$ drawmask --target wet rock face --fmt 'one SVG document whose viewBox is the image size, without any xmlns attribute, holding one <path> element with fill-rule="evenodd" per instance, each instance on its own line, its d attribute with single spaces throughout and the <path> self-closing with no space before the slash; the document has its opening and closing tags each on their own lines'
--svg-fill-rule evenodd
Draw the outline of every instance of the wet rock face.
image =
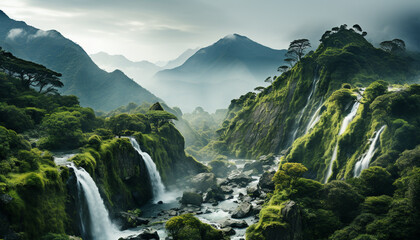
<svg viewBox="0 0 420 240">
<path fill-rule="evenodd" d="M 252 213 L 252 205 L 250 203 L 244 202 L 243 202 L 234 210 L 232 214 L 232 218 L 244 218 L 250 216 Z"/>
<path fill-rule="evenodd" d="M 272 191 L 276 188 L 275 187 L 274 183 L 272 179 L 274 176 L 275 172 L 274 171 L 272 172 L 264 172 L 260 179 L 258 183 L 258 188 L 263 191 L 267 192 Z"/>
<path fill-rule="evenodd" d="M 204 191 L 210 188 L 214 188 L 217 184 L 217 182 L 214 174 L 212 173 L 200 173 L 193 177 L 190 181 L 191 186 L 196 189 L 200 191 Z"/>
<path fill-rule="evenodd" d="M 279 226 L 274 226 L 266 229 L 263 234 L 267 240 L 303 240 L 302 225 L 302 220 L 300 208 L 294 201 L 288 201 L 282 210 L 281 213 L 283 217 L 284 221 L 288 223 L 288 227 L 286 228 Z"/>
</svg>

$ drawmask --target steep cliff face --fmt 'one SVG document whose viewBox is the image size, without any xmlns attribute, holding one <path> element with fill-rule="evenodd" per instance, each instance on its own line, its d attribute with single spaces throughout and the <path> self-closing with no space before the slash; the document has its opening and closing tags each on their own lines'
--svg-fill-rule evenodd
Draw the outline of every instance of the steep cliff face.
<svg viewBox="0 0 420 240">
<path fill-rule="evenodd" d="M 100 190 L 101 194 L 111 211 L 132 209 L 145 203 L 152 198 L 152 191 L 148 172 L 144 160 L 136 151 L 131 144 L 128 138 L 124 137 L 101 141 L 95 144 L 91 143 L 82 153 L 77 155 L 72 159 L 77 165 L 86 169 L 94 179 Z M 142 150 L 148 153 L 154 161 L 164 183 L 168 184 L 173 183 L 179 178 L 205 171 L 207 171 L 206 167 L 191 157 L 186 156 L 184 150 L 184 140 L 182 136 L 172 124 L 167 123 L 160 127 L 158 132 L 143 134 L 139 132 L 134 135 Z"/>
<path fill-rule="evenodd" d="M 267 88 L 253 97 L 245 97 L 232 101 L 227 121 L 219 132 L 222 140 L 227 144 L 228 150 L 226 154 L 238 157 L 245 157 L 254 158 L 263 154 L 278 153 L 291 146 L 294 140 L 305 133 L 315 113 L 325 100 L 329 98 L 334 91 L 340 88 L 343 83 L 349 83 L 355 86 L 366 86 L 376 80 L 382 79 L 392 83 L 401 83 L 411 80 L 415 73 L 412 67 L 413 60 L 406 56 L 393 55 L 375 48 L 360 35 L 351 30 L 342 29 L 323 40 L 315 52 L 306 56 L 291 69 L 280 76 Z"/>
<path fill-rule="evenodd" d="M 343 119 L 349 115 L 350 109 L 345 107 L 356 103 L 353 99 L 345 96 L 352 93 L 346 89 L 335 92 L 328 100 L 326 109 L 321 115 L 321 119 L 311 132 L 295 141 L 289 154 L 284 157 L 285 161 L 303 163 L 309 170 L 306 176 L 310 178 L 326 182 L 335 179 L 346 179 L 360 175 L 362 162 L 365 158 L 365 163 L 386 168 L 393 164 L 403 151 L 412 149 L 420 143 L 419 120 L 417 114 L 420 110 L 419 85 L 412 85 L 407 88 L 377 96 L 373 99 L 369 99 L 369 93 L 377 86 L 375 82 L 366 89 L 364 97 L 360 99 L 361 103 L 354 118 L 341 135 L 339 134 L 343 124 Z M 327 174 L 329 166 L 331 166 L 331 173 Z M 386 92 L 386 85 L 382 87 Z"/>
</svg>

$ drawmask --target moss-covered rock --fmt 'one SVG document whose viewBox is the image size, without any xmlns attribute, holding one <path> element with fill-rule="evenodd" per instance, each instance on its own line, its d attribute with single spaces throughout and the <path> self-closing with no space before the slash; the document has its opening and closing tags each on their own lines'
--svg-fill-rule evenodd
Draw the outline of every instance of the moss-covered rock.
<svg viewBox="0 0 420 240">
<path fill-rule="evenodd" d="M 174 240 L 222 240 L 229 239 L 229 237 L 225 237 L 222 231 L 214 229 L 213 227 L 207 224 L 203 223 L 191 214 L 186 214 L 171 218 L 166 224 L 165 226 L 167 230 Z"/>
</svg>

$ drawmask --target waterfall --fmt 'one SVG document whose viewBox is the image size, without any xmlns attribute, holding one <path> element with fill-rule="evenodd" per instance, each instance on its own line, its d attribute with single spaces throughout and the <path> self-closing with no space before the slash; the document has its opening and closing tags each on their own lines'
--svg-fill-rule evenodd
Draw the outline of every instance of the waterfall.
<svg viewBox="0 0 420 240">
<path fill-rule="evenodd" d="M 98 189 L 94 181 L 89 174 L 82 168 L 78 169 L 73 163 L 69 163 L 68 167 L 73 169 L 77 179 L 77 186 L 79 197 L 84 196 L 89 210 L 90 222 L 88 223 L 84 222 L 82 215 L 84 214 L 80 210 L 81 217 L 82 231 L 86 231 L 88 225 L 91 231 L 89 234 L 93 240 L 113 240 L 118 238 L 119 231 L 116 226 L 112 224 L 107 210 L 101 197 Z"/>
<path fill-rule="evenodd" d="M 358 107 L 359 109 L 360 103 L 361 95 L 358 95 L 357 100 L 353 105 L 353 106 L 349 114 L 344 118 L 339 131 L 338 136 L 342 135 L 346 130 L 348 126 L 352 121 L 356 115 L 357 113 Z M 327 173 L 325 177 L 323 182 L 324 184 L 328 182 L 328 180 L 332 174 L 332 169 L 333 163 L 336 159 L 337 158 L 338 144 L 338 138 L 337 141 L 335 148 L 334 148 L 332 157 L 330 161 L 329 166 L 327 170 Z"/>
<path fill-rule="evenodd" d="M 368 168 L 371 160 L 374 155 L 376 152 L 376 145 L 379 138 L 381 134 L 384 130 L 386 126 L 387 125 L 383 125 L 376 133 L 372 142 L 370 145 L 368 150 L 363 156 L 355 165 L 354 173 L 354 177 L 359 177 L 361 173 L 363 170 Z"/>
<path fill-rule="evenodd" d="M 319 107 L 317 109 L 311 118 L 310 122 L 308 124 L 306 129 L 305 134 L 307 133 L 317 124 L 321 117 L 320 112 L 321 109 L 323 105 L 323 99 L 321 99 Z"/>
<path fill-rule="evenodd" d="M 293 144 L 294 140 L 296 139 L 297 135 L 300 125 L 300 123 L 304 114 L 310 103 L 310 101 L 315 94 L 318 82 L 319 82 L 320 78 L 321 77 L 317 74 L 316 74 L 313 80 L 312 87 L 307 99 L 306 104 L 302 110 L 300 111 L 298 119 L 296 123 L 295 122 L 296 127 L 294 131 L 292 136 L 290 145 Z"/>
<path fill-rule="evenodd" d="M 139 145 L 134 137 L 129 137 L 130 141 L 133 147 L 142 157 L 144 161 L 148 171 L 150 180 L 151 182 L 153 193 L 153 197 L 155 201 L 160 198 L 164 194 L 165 190 L 165 188 L 163 184 L 159 173 L 157 169 L 156 165 L 148 153 L 142 151 Z"/>
</svg>

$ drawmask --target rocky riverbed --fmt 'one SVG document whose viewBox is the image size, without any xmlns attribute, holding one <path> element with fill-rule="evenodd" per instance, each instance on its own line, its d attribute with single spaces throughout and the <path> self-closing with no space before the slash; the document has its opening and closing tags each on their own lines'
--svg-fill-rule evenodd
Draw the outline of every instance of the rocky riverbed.
<svg viewBox="0 0 420 240">
<path fill-rule="evenodd" d="M 278 158 L 265 159 L 263 158 L 257 161 L 253 160 L 228 160 L 234 163 L 229 169 L 229 171 L 206 173 L 199 174 L 186 181 L 179 182 L 176 189 L 167 192 L 162 201 L 156 204 L 149 203 L 141 208 L 142 212 L 141 217 L 128 213 L 121 213 L 119 218 L 121 226 L 125 229 L 129 229 L 134 232 L 143 232 L 140 235 L 136 234 L 123 239 L 159 239 L 171 239 L 167 234 L 165 230 L 165 222 L 172 217 L 187 213 L 192 213 L 203 222 L 207 223 L 223 231 L 233 239 L 245 239 L 245 231 L 248 226 L 258 221 L 259 211 L 260 211 L 268 193 L 274 190 L 274 185 L 271 180 L 277 168 L 278 162 Z"/>
</svg>

